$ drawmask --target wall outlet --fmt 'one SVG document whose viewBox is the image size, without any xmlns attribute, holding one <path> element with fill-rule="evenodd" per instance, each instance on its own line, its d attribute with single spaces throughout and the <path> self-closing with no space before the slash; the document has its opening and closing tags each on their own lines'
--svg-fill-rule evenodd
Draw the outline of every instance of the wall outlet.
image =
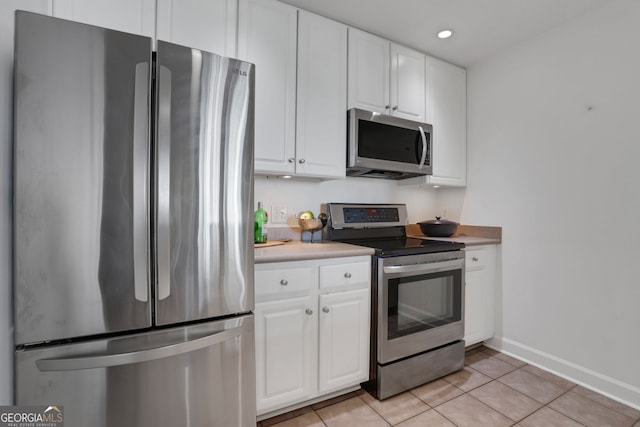
<svg viewBox="0 0 640 427">
<path fill-rule="evenodd" d="M 270 222 L 274 224 L 286 224 L 288 216 L 288 211 L 286 207 L 280 206 L 272 206 L 270 218 Z"/>
</svg>

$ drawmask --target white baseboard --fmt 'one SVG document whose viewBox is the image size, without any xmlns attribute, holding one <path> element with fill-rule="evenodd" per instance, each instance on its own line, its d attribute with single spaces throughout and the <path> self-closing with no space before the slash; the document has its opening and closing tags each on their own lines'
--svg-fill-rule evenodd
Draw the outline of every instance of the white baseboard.
<svg viewBox="0 0 640 427">
<path fill-rule="evenodd" d="M 485 342 L 486 346 L 545 370 L 610 398 L 640 411 L 640 388 L 620 381 L 574 363 L 506 338 L 495 337 Z"/>
</svg>

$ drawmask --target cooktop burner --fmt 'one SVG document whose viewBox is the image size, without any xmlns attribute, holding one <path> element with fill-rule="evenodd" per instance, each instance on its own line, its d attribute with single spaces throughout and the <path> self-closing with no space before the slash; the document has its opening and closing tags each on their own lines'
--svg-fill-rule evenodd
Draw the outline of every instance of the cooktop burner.
<svg viewBox="0 0 640 427">
<path fill-rule="evenodd" d="M 465 244 L 446 241 L 411 238 L 405 238 L 383 239 L 354 239 L 342 240 L 343 243 L 348 243 L 372 248 L 376 250 L 376 254 L 382 256 L 407 255 L 440 252 L 458 250 L 463 248 Z"/>
</svg>

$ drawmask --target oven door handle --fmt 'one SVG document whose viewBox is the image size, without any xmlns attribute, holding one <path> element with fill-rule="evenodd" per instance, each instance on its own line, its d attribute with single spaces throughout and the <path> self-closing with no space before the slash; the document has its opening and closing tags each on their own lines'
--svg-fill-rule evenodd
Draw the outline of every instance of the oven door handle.
<svg viewBox="0 0 640 427">
<path fill-rule="evenodd" d="M 404 265 L 384 266 L 382 271 L 386 274 L 409 273 L 414 273 L 418 272 L 429 273 L 438 272 L 456 269 L 460 269 L 464 267 L 464 259 L 464 258 L 447 261 L 437 261 L 430 263 Z"/>
</svg>

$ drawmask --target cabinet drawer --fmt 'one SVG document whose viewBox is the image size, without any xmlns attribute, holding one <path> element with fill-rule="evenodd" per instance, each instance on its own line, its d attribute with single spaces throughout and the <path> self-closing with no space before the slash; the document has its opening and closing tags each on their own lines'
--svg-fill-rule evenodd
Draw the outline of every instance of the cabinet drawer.
<svg viewBox="0 0 640 427">
<path fill-rule="evenodd" d="M 302 268 L 295 268 L 264 270 L 255 271 L 255 293 L 257 302 L 298 296 L 307 294 L 318 285 L 316 278 L 317 273 L 315 269 L 311 267 L 304 267 Z"/>
<path fill-rule="evenodd" d="M 485 248 L 481 247 L 476 248 L 465 248 L 465 267 L 466 271 L 478 270 L 485 268 L 487 264 L 488 252 Z"/>
<path fill-rule="evenodd" d="M 320 288 L 323 289 L 338 287 L 348 287 L 359 284 L 362 287 L 368 286 L 370 282 L 370 262 L 355 262 L 357 263 L 340 264 L 321 266 L 319 278 L 320 282 Z"/>
</svg>

